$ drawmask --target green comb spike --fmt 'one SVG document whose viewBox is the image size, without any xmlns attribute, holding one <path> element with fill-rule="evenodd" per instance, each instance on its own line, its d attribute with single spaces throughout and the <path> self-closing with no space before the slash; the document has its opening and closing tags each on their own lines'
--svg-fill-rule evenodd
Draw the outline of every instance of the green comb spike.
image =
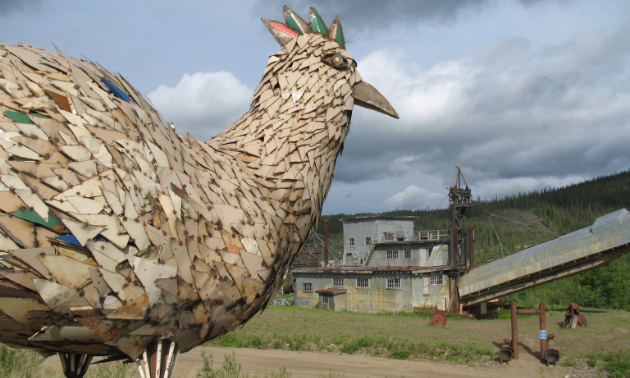
<svg viewBox="0 0 630 378">
<path fill-rule="evenodd" d="M 344 40 L 342 28 L 339 24 L 337 28 L 336 27 L 335 39 L 339 44 L 341 48 L 345 49 L 345 45 Z"/>
<path fill-rule="evenodd" d="M 301 34 L 304 34 L 304 31 L 303 31 L 301 26 L 297 21 L 293 15 L 293 14 L 289 12 L 286 16 L 287 26 L 288 26 Z"/>
<path fill-rule="evenodd" d="M 328 32 L 326 27 L 322 19 L 318 13 L 318 12 L 313 9 L 312 8 L 310 21 L 311 25 L 311 28 L 314 33 L 321 33 L 324 37 L 328 37 Z"/>
</svg>

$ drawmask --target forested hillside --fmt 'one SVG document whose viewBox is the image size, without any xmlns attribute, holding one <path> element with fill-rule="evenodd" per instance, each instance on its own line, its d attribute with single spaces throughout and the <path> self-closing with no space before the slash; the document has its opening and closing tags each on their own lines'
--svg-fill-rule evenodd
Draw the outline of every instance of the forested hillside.
<svg viewBox="0 0 630 378">
<path fill-rule="evenodd" d="M 486 200 L 477 199 L 478 206 L 471 209 L 468 224 L 475 229 L 475 264 L 480 264 L 523 249 L 550 239 L 591 225 L 598 217 L 623 208 L 630 209 L 630 170 L 560 188 L 554 188 Z M 626 255 L 606 266 L 524 291 L 504 298 L 509 301 L 515 300 L 521 305 L 532 305 L 542 302 L 552 305 L 566 305 L 570 300 L 584 306 L 630 309 L 630 255 Z M 451 212 L 447 209 L 427 210 L 398 210 L 381 214 L 388 215 L 415 215 L 415 230 L 425 230 L 448 229 L 451 223 Z M 342 223 L 340 219 L 344 217 L 370 214 L 338 214 L 321 217 L 318 229 L 322 233 L 321 220 L 328 219 L 330 238 L 342 240 Z M 486 216 L 481 208 L 485 209 L 494 216 Z"/>
</svg>

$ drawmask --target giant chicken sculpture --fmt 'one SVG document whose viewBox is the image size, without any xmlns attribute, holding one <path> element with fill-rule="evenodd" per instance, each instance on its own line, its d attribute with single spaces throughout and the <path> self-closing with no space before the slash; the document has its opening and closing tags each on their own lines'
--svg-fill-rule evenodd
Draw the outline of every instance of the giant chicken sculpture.
<svg viewBox="0 0 630 378">
<path fill-rule="evenodd" d="M 59 354 L 66 377 L 83 377 L 93 356 L 136 361 L 144 378 L 171 377 L 178 354 L 234 329 L 263 308 L 282 283 L 286 269 L 315 224 L 331 184 L 335 163 L 347 134 L 353 105 L 360 105 L 398 118 L 385 98 L 361 79 L 352 56 L 347 52 L 339 17 L 327 28 L 316 10 L 311 9 L 308 23 L 285 6 L 285 23 L 262 19 L 283 49 L 271 56 L 247 112 L 222 134 L 206 142 L 177 133 L 122 76 L 112 74 L 97 65 L 23 44 L 15 46 L 0 45 L 0 163 L 0 249 L 4 252 L 0 274 L 0 342 L 13 347 L 34 349 L 44 355 Z"/>
</svg>

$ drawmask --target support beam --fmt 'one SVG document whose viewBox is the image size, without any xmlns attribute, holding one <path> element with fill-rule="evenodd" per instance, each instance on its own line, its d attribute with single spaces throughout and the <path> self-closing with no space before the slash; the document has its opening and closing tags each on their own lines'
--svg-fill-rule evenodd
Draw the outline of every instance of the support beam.
<svg viewBox="0 0 630 378">
<path fill-rule="evenodd" d="M 93 356 L 84 354 L 63 353 L 59 353 L 59 355 L 64 375 L 68 378 L 82 378 L 86 374 L 92 360 Z"/>
<path fill-rule="evenodd" d="M 141 378 L 172 378 L 175 367 L 179 354 L 179 349 L 175 341 L 165 340 L 153 340 L 147 347 L 140 358 L 136 362 Z"/>
<path fill-rule="evenodd" d="M 512 348 L 514 349 L 514 353 L 513 357 L 514 359 L 518 359 L 519 353 L 518 332 L 517 327 L 517 307 L 516 303 L 511 303 L 511 321 L 512 343 Z"/>
</svg>

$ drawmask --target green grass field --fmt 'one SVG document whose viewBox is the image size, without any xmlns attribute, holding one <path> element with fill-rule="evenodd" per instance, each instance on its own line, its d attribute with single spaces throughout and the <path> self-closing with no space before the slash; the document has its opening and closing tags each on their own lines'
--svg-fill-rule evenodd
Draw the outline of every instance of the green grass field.
<svg viewBox="0 0 630 378">
<path fill-rule="evenodd" d="M 269 307 L 262 315 L 254 317 L 246 326 L 211 341 L 207 345 L 231 347 L 270 349 L 282 349 L 329 353 L 345 353 L 401 359 L 417 359 L 452 362 L 475 366 L 482 366 L 494 358 L 504 338 L 510 338 L 510 311 L 502 311 L 496 320 L 471 320 L 448 314 L 448 322 L 444 327 L 427 325 L 430 313 L 403 313 L 367 314 L 308 309 L 292 307 Z M 572 330 L 561 327 L 565 312 L 563 308 L 550 307 L 546 314 L 548 332 L 556 335 L 549 347 L 560 350 L 564 364 L 580 359 L 588 360 L 589 364 L 611 372 L 617 370 L 626 378 L 630 373 L 630 323 L 630 313 L 625 311 L 582 309 L 589 325 Z M 539 326 L 538 316 L 518 316 L 520 341 L 536 346 Z"/>
<path fill-rule="evenodd" d="M 494 359 L 503 339 L 510 336 L 509 313 L 502 312 L 497 320 L 471 320 L 449 315 L 446 326 L 428 326 L 429 313 L 406 313 L 366 314 L 307 309 L 291 307 L 269 307 L 262 315 L 256 316 L 244 326 L 207 343 L 216 346 L 267 349 L 282 349 L 323 353 L 344 353 L 400 359 L 444 361 L 480 367 Z M 611 378 L 628 377 L 630 373 L 630 312 L 583 308 L 589 325 L 574 330 L 561 328 L 561 323 L 564 318 L 564 309 L 551 307 L 547 313 L 547 331 L 556 335 L 549 346 L 561 352 L 561 365 L 569 367 L 581 360 L 608 373 Z M 43 358 L 34 352 L 0 346 L 0 378 L 63 378 L 59 370 L 42 367 Z M 192 378 L 246 378 L 234 357 L 212 364 L 211 356 L 207 356 L 205 368 Z M 138 377 L 134 364 L 109 363 L 90 367 L 87 378 L 117 378 Z M 539 324 L 537 316 L 518 316 L 519 341 L 536 349 Z M 291 376 L 284 367 L 279 367 L 259 377 L 282 378 Z M 343 376 L 331 371 L 330 377 Z"/>
</svg>

